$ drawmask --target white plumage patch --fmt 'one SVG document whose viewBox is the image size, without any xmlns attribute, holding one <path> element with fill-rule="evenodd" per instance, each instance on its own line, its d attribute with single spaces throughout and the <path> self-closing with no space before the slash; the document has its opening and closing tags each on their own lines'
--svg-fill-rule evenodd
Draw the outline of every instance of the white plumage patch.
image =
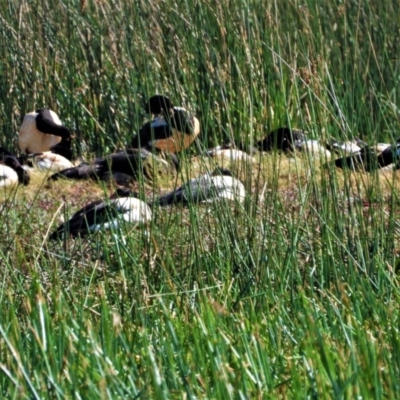
<svg viewBox="0 0 400 400">
<path fill-rule="evenodd" d="M 0 187 L 3 187 L 2 188 L 11 186 L 18 185 L 18 176 L 16 172 L 11 168 L 7 166 L 0 164 Z"/>
<path fill-rule="evenodd" d="M 206 174 L 198 178 L 193 179 L 183 186 L 184 196 L 188 199 L 193 198 L 197 198 L 201 201 L 208 202 L 212 202 L 220 198 L 224 198 L 230 200 L 237 200 L 241 202 L 244 201 L 246 193 L 244 186 L 239 180 L 230 176 L 213 176 Z"/>
<path fill-rule="evenodd" d="M 216 158 L 224 159 L 232 161 L 251 163 L 252 162 L 256 162 L 255 158 L 244 152 L 240 150 L 234 149 L 222 149 L 218 147 L 209 151 L 208 152 L 208 153 L 211 157 Z"/>
<path fill-rule="evenodd" d="M 141 223 L 150 221 L 152 217 L 152 213 L 150 207 L 146 203 L 139 199 L 132 197 L 127 197 L 123 198 L 120 198 L 113 200 L 113 204 L 116 209 L 122 214 L 123 218 L 126 222 L 132 223 L 139 222 Z"/>
<path fill-rule="evenodd" d="M 151 124 L 151 127 L 154 128 L 162 126 L 168 126 L 168 124 L 165 119 L 164 116 L 160 115 L 153 119 L 153 120 Z"/>
<path fill-rule="evenodd" d="M 378 152 L 382 152 L 388 148 L 391 147 L 391 144 L 383 143 L 378 143 L 375 145 L 371 147 L 375 148 Z"/>
<path fill-rule="evenodd" d="M 355 143 L 351 141 L 345 141 L 347 142 L 335 143 L 334 142 L 333 147 L 336 151 L 341 152 L 345 154 L 353 154 L 359 152 L 361 149 L 362 148 Z"/>
<path fill-rule="evenodd" d="M 120 225 L 121 219 L 128 223 L 145 223 L 151 221 L 152 215 L 151 209 L 146 203 L 139 199 L 131 197 L 123 198 L 116 199 L 111 202 L 112 206 L 120 213 L 120 217 L 116 217 L 100 224 L 96 224 L 89 227 L 89 231 L 94 233 L 100 230 L 108 230 L 117 228 Z"/>
<path fill-rule="evenodd" d="M 210 178 L 212 181 L 210 189 L 210 199 L 207 199 L 207 201 L 213 201 L 216 197 L 224 198 L 230 200 L 237 200 L 243 202 L 246 194 L 244 186 L 240 181 L 235 178 L 228 176 L 214 176 Z"/>
<path fill-rule="evenodd" d="M 45 152 L 35 156 L 34 159 L 36 164 L 38 168 L 42 170 L 46 170 L 59 171 L 64 169 L 71 168 L 74 166 L 69 160 L 62 156 L 58 154 L 53 153 L 49 151 L 50 152 Z"/>
<path fill-rule="evenodd" d="M 146 203 L 135 197 L 121 197 L 105 201 L 97 201 L 91 203 L 79 210 L 67 221 L 61 224 L 49 237 L 50 240 L 61 239 L 65 238 L 66 233 L 74 237 L 82 236 L 102 230 L 107 230 L 118 227 L 122 224 L 127 223 L 136 224 L 149 222 L 153 216 L 150 208 Z"/>
<path fill-rule="evenodd" d="M 45 134 L 38 130 L 36 126 L 36 118 L 39 114 L 36 112 L 30 112 L 24 116 L 23 122 L 20 128 L 18 136 L 18 145 L 21 151 L 26 154 L 31 153 L 39 153 L 48 151 L 52 147 L 56 145 L 62 141 L 61 137 L 49 134 Z M 62 125 L 62 124 L 57 114 L 53 111 L 49 109 L 53 122 L 58 125 Z"/>
<path fill-rule="evenodd" d="M 166 206 L 179 203 L 185 204 L 203 202 L 213 202 L 222 198 L 241 202 L 245 201 L 246 193 L 244 185 L 237 179 L 231 176 L 222 170 L 218 171 L 217 170 L 212 174 L 208 173 L 189 181 L 180 187 L 158 198 L 157 203 L 162 206 Z"/>
<path fill-rule="evenodd" d="M 323 146 L 322 146 L 318 140 L 305 140 L 298 143 L 296 143 L 296 148 L 300 149 L 301 150 L 306 151 L 311 155 L 321 158 L 326 159 L 330 159 L 331 157 L 331 152 Z"/>
</svg>

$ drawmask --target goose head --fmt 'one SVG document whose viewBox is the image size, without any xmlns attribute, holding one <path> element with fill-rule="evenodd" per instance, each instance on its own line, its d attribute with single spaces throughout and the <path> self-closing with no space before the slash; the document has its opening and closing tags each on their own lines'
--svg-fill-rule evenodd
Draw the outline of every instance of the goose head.
<svg viewBox="0 0 400 400">
<path fill-rule="evenodd" d="M 174 109 L 173 105 L 170 99 L 167 97 L 163 95 L 156 95 L 151 97 L 145 105 L 144 107 L 145 111 L 151 114 L 156 115 L 169 115 L 173 113 L 173 109 Z"/>
</svg>

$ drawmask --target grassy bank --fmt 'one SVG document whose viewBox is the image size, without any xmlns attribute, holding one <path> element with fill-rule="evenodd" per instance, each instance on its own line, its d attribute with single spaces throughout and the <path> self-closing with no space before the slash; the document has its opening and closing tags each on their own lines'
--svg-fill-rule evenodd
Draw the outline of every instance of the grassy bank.
<svg viewBox="0 0 400 400">
<path fill-rule="evenodd" d="M 181 208 L 155 209 L 152 224 L 139 228 L 130 226 L 82 240 L 48 243 L 47 236 L 61 220 L 92 200 L 105 197 L 113 189 L 90 182 L 57 182 L 49 186 L 43 173 L 33 173 L 31 186 L 0 194 L 0 389 L 3 397 L 30 398 L 396 398 L 400 389 L 399 284 L 399 207 L 397 171 L 367 174 L 338 171 L 306 156 L 264 155 L 251 166 L 242 165 L 238 173 L 249 194 L 244 204 L 219 203 Z M 0 0 L 0 128 L 3 146 L 16 151 L 16 133 L 24 113 L 43 106 L 54 108 L 75 133 L 74 152 L 85 157 L 103 154 L 126 146 L 145 119 L 141 103 L 153 93 L 165 93 L 198 115 L 203 130 L 199 141 L 185 156 L 183 173 L 178 182 L 213 167 L 199 155 L 204 148 L 228 139 L 250 144 L 278 126 L 288 125 L 309 131 L 309 137 L 326 140 L 360 137 L 368 143 L 396 140 L 399 124 L 399 5 L 395 2 L 265 2 L 240 0 L 216 2 L 67 1 L 53 2 Z M 173 186 L 174 182 L 155 186 L 141 180 L 137 185 L 144 197 Z"/>
</svg>

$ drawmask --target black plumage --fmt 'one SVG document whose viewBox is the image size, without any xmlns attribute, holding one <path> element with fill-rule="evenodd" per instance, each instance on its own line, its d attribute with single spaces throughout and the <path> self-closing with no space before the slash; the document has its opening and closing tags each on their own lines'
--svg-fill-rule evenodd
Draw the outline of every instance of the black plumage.
<svg viewBox="0 0 400 400">
<path fill-rule="evenodd" d="M 167 193 L 161 196 L 153 202 L 153 205 L 167 206 L 180 203 L 180 204 L 187 205 L 191 203 L 210 202 L 223 198 L 231 200 L 237 200 L 241 202 L 244 200 L 246 192 L 243 184 L 238 179 L 234 178 L 231 172 L 225 169 L 218 168 L 211 172 L 190 180 L 178 188 Z"/>
<path fill-rule="evenodd" d="M 270 133 L 262 140 L 256 143 L 256 147 L 260 150 L 265 151 L 279 150 L 286 151 L 290 151 L 297 147 L 299 142 L 305 141 L 306 137 L 305 133 L 301 130 L 291 129 L 287 127 L 282 127 L 275 130 Z"/>
<path fill-rule="evenodd" d="M 28 185 L 30 181 L 30 177 L 28 171 L 25 170 L 21 164 L 20 160 L 14 155 L 10 152 L 2 147 L 0 147 L 0 163 L 1 163 L 6 166 L 11 168 L 17 173 L 18 177 L 18 182 L 19 184 Z"/>
<path fill-rule="evenodd" d="M 157 150 L 166 151 L 172 153 L 177 153 L 188 147 L 198 135 L 200 131 L 199 122 L 197 118 L 186 110 L 180 107 L 174 107 L 169 98 L 165 96 L 157 95 L 150 98 L 144 107 L 146 111 L 155 116 L 153 120 L 146 123 L 142 126 L 137 136 L 132 139 L 131 146 L 134 148 L 144 148 L 150 150 Z"/>
<path fill-rule="evenodd" d="M 378 163 L 381 168 L 382 168 L 391 164 L 395 164 L 395 168 L 398 169 L 400 165 L 400 140 L 398 140 L 396 144 L 396 145 L 388 147 L 379 154 L 378 159 Z"/>
<path fill-rule="evenodd" d="M 147 158 L 150 153 L 144 149 L 130 149 L 107 156 L 103 158 L 97 158 L 91 163 L 83 163 L 76 167 L 66 169 L 57 173 L 52 175 L 49 179 L 52 180 L 56 180 L 63 177 L 66 178 L 78 180 L 85 179 L 93 179 L 107 181 L 113 178 L 124 180 L 129 180 L 130 177 L 136 177 L 141 169 L 141 163 Z"/>
<path fill-rule="evenodd" d="M 61 142 L 51 147 L 49 150 L 64 157 L 69 160 L 72 160 L 71 139 L 71 133 L 69 129 L 65 126 L 56 124 L 51 117 L 50 111 L 47 109 L 39 109 L 35 111 L 39 114 L 36 118 L 36 125 L 38 130 L 46 134 L 50 134 L 61 137 Z"/>
<path fill-rule="evenodd" d="M 151 211 L 148 205 L 139 199 L 137 193 L 127 189 L 119 189 L 107 200 L 100 200 L 90 203 L 74 213 L 70 219 L 64 223 L 60 224 L 56 230 L 49 236 L 49 240 L 53 240 L 62 239 L 68 236 L 75 237 L 83 237 L 91 233 L 95 233 L 101 229 L 108 229 L 119 226 L 121 220 L 132 223 L 147 222 L 151 220 Z"/>
<path fill-rule="evenodd" d="M 342 169 L 346 168 L 352 170 L 363 170 L 367 172 L 371 172 L 388 166 L 395 163 L 394 167 L 398 169 L 400 153 L 400 143 L 397 143 L 397 145 L 389 147 L 379 154 L 376 150 L 370 147 L 364 147 L 358 152 L 346 157 L 340 158 L 335 160 L 335 166 Z"/>
<path fill-rule="evenodd" d="M 63 125 L 55 112 L 46 108 L 42 108 L 30 113 L 26 114 L 19 131 L 18 142 L 21 151 L 26 154 L 35 153 L 41 153 L 50 151 L 54 153 L 62 156 L 69 160 L 72 160 L 71 141 L 72 136 L 69 129 Z"/>
</svg>

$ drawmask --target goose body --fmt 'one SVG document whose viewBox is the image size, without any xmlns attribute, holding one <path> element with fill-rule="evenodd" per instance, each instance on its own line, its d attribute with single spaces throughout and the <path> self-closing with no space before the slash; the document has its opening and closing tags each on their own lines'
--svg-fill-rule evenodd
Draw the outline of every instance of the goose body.
<svg viewBox="0 0 400 400">
<path fill-rule="evenodd" d="M 235 148 L 230 144 L 225 144 L 216 147 L 207 151 L 207 155 L 213 158 L 220 158 L 229 160 L 235 162 L 242 162 L 249 163 L 256 162 L 255 158 L 243 151 Z"/>
<path fill-rule="evenodd" d="M 26 154 L 35 153 L 41 153 L 51 151 L 71 160 L 72 156 L 71 147 L 71 134 L 67 127 L 63 126 L 58 116 L 54 111 L 47 109 L 40 109 L 34 112 L 31 112 L 25 115 L 18 135 L 18 144 L 21 151 Z"/>
<path fill-rule="evenodd" d="M 331 150 L 342 155 L 345 154 L 349 155 L 359 153 L 363 148 L 367 147 L 366 143 L 365 143 L 358 139 L 355 139 L 350 141 L 339 142 L 335 140 L 332 140 L 328 147 Z"/>
<path fill-rule="evenodd" d="M 400 156 L 400 144 L 399 140 L 395 146 L 382 146 L 383 151 L 379 152 L 373 147 L 365 147 L 355 154 L 335 160 L 335 165 L 340 168 L 347 168 L 353 170 L 363 170 L 370 172 L 379 169 L 398 168 Z"/>
<path fill-rule="evenodd" d="M 330 159 L 331 157 L 331 152 L 327 149 L 317 140 L 305 140 L 303 141 L 299 141 L 295 144 L 295 148 L 301 150 L 301 151 L 305 151 L 309 154 L 319 158 L 326 159 Z"/>
<path fill-rule="evenodd" d="M 154 119 L 143 125 L 138 134 L 133 140 L 131 144 L 133 148 L 137 148 L 141 147 L 149 149 L 155 149 L 172 153 L 177 153 L 188 147 L 200 133 L 200 125 L 199 120 L 185 109 L 181 107 L 174 107 L 168 97 L 159 95 L 151 97 L 144 109 L 154 116 Z"/>
<path fill-rule="evenodd" d="M 60 171 L 69 168 L 73 168 L 73 163 L 66 158 L 58 154 L 57 154 L 50 151 L 37 154 L 30 154 L 29 157 L 33 159 L 37 167 L 42 170 Z"/>
<path fill-rule="evenodd" d="M 396 144 L 392 146 L 388 146 L 380 153 L 378 157 L 378 161 L 380 168 L 384 168 L 392 164 L 394 168 L 399 168 L 400 162 L 400 140 L 398 140 Z"/>
<path fill-rule="evenodd" d="M 1 164 L 0 165 L 0 188 L 8 187 L 18 185 L 19 182 L 17 173 L 11 168 L 5 165 Z"/>
<path fill-rule="evenodd" d="M 29 173 L 23 167 L 18 159 L 13 155 L 9 152 L 1 148 L 0 149 L 0 187 L 4 187 L 11 186 L 19 184 L 27 185 L 29 183 L 30 179 Z"/>
<path fill-rule="evenodd" d="M 145 223 L 150 221 L 152 217 L 152 213 L 150 207 L 143 201 L 135 197 L 135 193 L 120 188 L 108 201 L 96 201 L 89 204 L 78 211 L 66 222 L 60 225 L 49 237 L 50 240 L 62 239 L 69 235 L 73 237 L 83 236 L 103 230 L 108 230 L 119 226 L 125 223 Z"/>
<path fill-rule="evenodd" d="M 376 145 L 372 146 L 377 152 L 381 153 L 390 147 L 391 147 L 391 144 L 385 143 L 377 143 Z"/>
<path fill-rule="evenodd" d="M 291 129 L 287 127 L 282 127 L 273 131 L 265 138 L 257 143 L 256 146 L 259 150 L 266 151 L 271 151 L 275 149 L 277 150 L 290 151 L 299 146 L 301 142 L 306 141 L 306 136 L 304 132 L 300 130 L 295 129 Z"/>
<path fill-rule="evenodd" d="M 91 164 L 83 163 L 75 167 L 65 169 L 51 176 L 49 179 L 56 180 L 62 177 L 66 178 L 79 180 L 84 179 L 96 179 L 108 181 L 113 175 L 119 176 L 132 177 L 137 176 L 141 161 L 145 160 L 150 153 L 144 149 L 129 149 L 129 150 L 118 152 L 103 158 L 97 158 Z"/>
<path fill-rule="evenodd" d="M 178 203 L 186 205 L 190 203 L 207 202 L 211 202 L 223 198 L 230 200 L 244 201 L 246 193 L 244 186 L 241 182 L 232 176 L 228 170 L 219 170 L 211 174 L 208 173 L 189 181 L 177 189 L 170 192 L 160 197 L 156 202 L 161 206 L 166 206 Z"/>
<path fill-rule="evenodd" d="M 368 147 L 366 147 L 355 153 L 345 157 L 340 158 L 335 160 L 336 167 L 343 169 L 348 169 L 356 171 L 357 170 L 364 170 L 368 172 L 374 170 L 378 164 L 377 155 L 375 151 Z"/>
</svg>

